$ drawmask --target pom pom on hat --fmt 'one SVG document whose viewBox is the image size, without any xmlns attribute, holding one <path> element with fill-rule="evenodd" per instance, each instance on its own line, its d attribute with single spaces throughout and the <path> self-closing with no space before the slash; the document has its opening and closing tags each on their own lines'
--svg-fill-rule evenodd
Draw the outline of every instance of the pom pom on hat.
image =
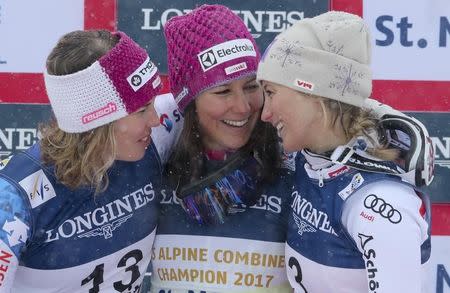
<svg viewBox="0 0 450 293">
<path fill-rule="evenodd" d="M 241 19 L 229 9 L 221 5 L 202 5 L 185 15 L 173 17 L 166 24 L 164 28 L 168 52 L 167 56 L 168 64 L 169 78 L 172 92 L 178 105 L 182 111 L 195 97 L 203 91 L 225 83 L 251 75 L 255 75 L 260 56 L 256 43 Z"/>
<path fill-rule="evenodd" d="M 293 89 L 302 92 L 340 101 L 349 104 L 361 107 L 365 99 L 370 96 L 372 87 L 372 75 L 370 67 L 371 51 L 371 42 L 368 27 L 359 16 L 344 12 L 330 11 L 315 17 L 301 20 L 293 24 L 290 28 L 279 34 L 266 50 L 259 65 L 257 79 L 273 82 Z"/>
</svg>

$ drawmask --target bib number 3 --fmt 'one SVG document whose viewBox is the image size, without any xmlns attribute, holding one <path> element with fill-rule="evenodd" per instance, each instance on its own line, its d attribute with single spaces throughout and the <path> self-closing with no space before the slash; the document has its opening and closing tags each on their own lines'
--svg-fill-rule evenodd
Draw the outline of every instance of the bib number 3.
<svg viewBox="0 0 450 293">
<path fill-rule="evenodd" d="M 294 279 L 298 285 L 295 292 L 298 293 L 306 293 L 308 292 L 302 283 L 302 273 L 300 265 L 297 259 L 293 257 L 290 257 L 288 263 L 289 268 L 291 269 L 291 274 L 294 270 L 294 266 L 296 273 Z"/>
</svg>

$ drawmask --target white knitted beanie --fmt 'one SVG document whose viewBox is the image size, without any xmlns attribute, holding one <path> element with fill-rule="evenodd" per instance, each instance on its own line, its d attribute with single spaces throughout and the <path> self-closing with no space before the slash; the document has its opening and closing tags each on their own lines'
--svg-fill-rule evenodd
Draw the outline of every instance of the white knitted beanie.
<svg viewBox="0 0 450 293">
<path fill-rule="evenodd" d="M 370 66 L 371 52 L 370 37 L 368 27 L 359 16 L 343 12 L 331 11 L 312 18 L 304 19 L 297 22 L 285 31 L 279 34 L 266 50 L 259 64 L 257 75 L 258 81 L 267 80 L 291 88 L 298 91 L 339 101 L 361 107 L 365 99 L 370 96 L 372 87 L 372 78 Z"/>
</svg>

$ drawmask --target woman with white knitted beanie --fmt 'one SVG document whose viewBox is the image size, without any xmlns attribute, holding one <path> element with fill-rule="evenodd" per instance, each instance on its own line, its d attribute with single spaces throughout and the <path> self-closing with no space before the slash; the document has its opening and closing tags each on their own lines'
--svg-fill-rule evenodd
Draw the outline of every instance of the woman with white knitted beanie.
<svg viewBox="0 0 450 293">
<path fill-rule="evenodd" d="M 256 77 L 263 87 L 266 98 L 261 119 L 269 122 L 277 129 L 286 152 L 299 152 L 296 158 L 296 173 L 294 190 L 291 195 L 291 209 L 286 247 L 286 266 L 291 286 L 298 292 L 423 292 L 424 279 L 423 266 L 430 256 L 430 210 L 427 196 L 419 192 L 416 186 L 431 181 L 433 173 L 425 174 L 426 165 L 412 167 L 412 162 L 424 154 L 414 152 L 424 146 L 426 137 L 410 135 L 413 139 L 399 148 L 393 148 L 394 138 L 383 135 L 388 126 L 365 107 L 371 92 L 370 45 L 371 41 L 367 26 L 360 17 L 348 13 L 331 11 L 313 18 L 301 20 L 277 36 L 262 57 Z M 410 131 L 425 131 L 419 121 L 404 116 L 398 119 L 411 126 Z M 409 185 L 406 174 L 414 175 Z M 417 173 L 415 167 L 423 169 Z"/>
</svg>

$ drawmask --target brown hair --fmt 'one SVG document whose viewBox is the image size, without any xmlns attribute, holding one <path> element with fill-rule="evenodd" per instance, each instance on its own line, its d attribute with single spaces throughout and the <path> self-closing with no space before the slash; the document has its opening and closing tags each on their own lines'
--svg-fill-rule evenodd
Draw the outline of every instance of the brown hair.
<svg viewBox="0 0 450 293">
<path fill-rule="evenodd" d="M 40 141 L 42 157 L 45 164 L 50 164 L 54 166 L 56 178 L 63 184 L 72 189 L 83 187 L 95 188 L 95 194 L 107 189 L 108 181 L 107 171 L 114 162 L 116 150 L 116 144 L 113 131 L 113 124 L 104 125 L 86 133 L 68 133 L 61 130 L 54 119 L 47 124 L 39 127 L 42 137 Z M 119 39 L 106 30 L 93 30 L 91 31 L 74 31 L 63 36 L 58 42 L 49 55 L 46 62 L 47 72 L 53 75 L 64 75 L 74 73 L 88 67 L 114 47 Z"/>
<path fill-rule="evenodd" d="M 384 130 L 377 119 L 372 112 L 363 108 L 333 100 L 327 98 L 315 97 L 319 98 L 323 109 L 324 109 L 325 121 L 330 127 L 340 127 L 342 130 L 346 140 L 347 141 L 357 136 L 364 136 L 375 146 L 367 150 L 368 153 L 383 160 L 395 160 L 399 155 L 397 150 L 388 148 L 385 142 Z M 375 131 L 375 137 L 373 134 Z"/>
<path fill-rule="evenodd" d="M 205 164 L 206 158 L 199 130 L 199 125 L 196 113 L 195 103 L 190 103 L 184 113 L 184 126 L 179 139 L 174 151 L 167 164 L 166 171 L 170 183 L 179 188 L 180 188 L 205 176 L 206 170 Z M 281 153 L 279 146 L 276 130 L 269 124 L 258 120 L 256 125 L 248 142 L 240 150 L 247 152 L 257 152 L 262 162 L 265 181 L 270 181 L 274 178 L 281 163 Z"/>
</svg>

